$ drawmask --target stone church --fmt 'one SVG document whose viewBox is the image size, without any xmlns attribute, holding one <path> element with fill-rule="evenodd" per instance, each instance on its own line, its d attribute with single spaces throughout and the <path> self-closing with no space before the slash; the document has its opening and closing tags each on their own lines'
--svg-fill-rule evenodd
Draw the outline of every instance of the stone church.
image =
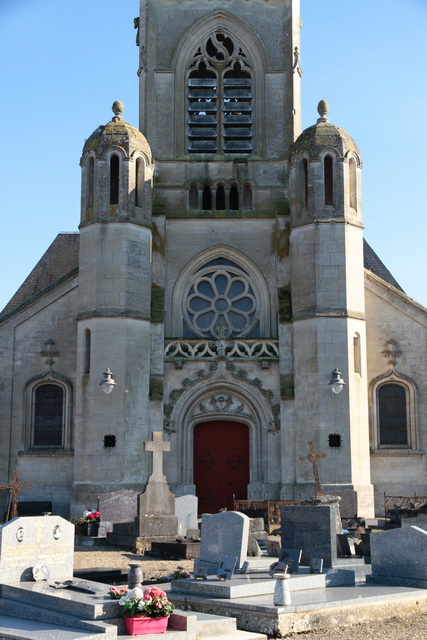
<svg viewBox="0 0 427 640">
<path fill-rule="evenodd" d="M 408 297 L 363 238 L 360 149 L 350 135 L 330 121 L 326 101 L 304 107 L 313 113 L 313 125 L 301 132 L 299 0 L 143 0 L 135 23 L 139 53 L 140 123 L 127 124 L 121 102 L 114 102 L 112 118 L 89 135 L 82 152 L 81 211 L 79 233 L 59 234 L 0 316 L 0 482 L 7 482 L 16 467 L 22 480 L 34 484 L 21 499 L 52 501 L 54 513 L 75 517 L 86 507 L 95 508 L 99 494 L 121 488 L 143 490 L 151 471 L 151 455 L 143 445 L 159 430 L 171 446 L 163 461 L 170 488 L 176 495 L 197 494 L 201 513 L 232 507 L 232 498 L 297 500 L 313 495 L 313 467 L 303 459 L 310 441 L 325 457 L 318 462 L 324 491 L 356 491 L 358 516 L 382 515 L 384 495 L 426 495 L 427 399 L 426 309 Z"/>
</svg>

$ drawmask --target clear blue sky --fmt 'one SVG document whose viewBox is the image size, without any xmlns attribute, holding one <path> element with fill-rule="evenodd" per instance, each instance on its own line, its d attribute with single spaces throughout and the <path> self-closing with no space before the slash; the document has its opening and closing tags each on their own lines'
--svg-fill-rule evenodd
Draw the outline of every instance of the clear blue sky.
<svg viewBox="0 0 427 640">
<path fill-rule="evenodd" d="M 68 2 L 53 0 L 0 0 L 0 53 L 2 108 L 0 170 L 1 181 L 0 310 L 6 304 L 60 231 L 77 231 L 80 209 L 80 154 L 85 140 L 97 126 L 110 121 L 112 101 L 119 99 L 125 103 L 125 120 L 138 127 L 138 83 L 136 74 L 138 59 L 133 21 L 139 10 L 138 0 L 75 0 Z M 303 127 L 311 126 L 317 118 L 316 105 L 321 98 L 329 101 L 329 120 L 350 133 L 359 145 L 363 161 L 363 196 L 365 237 L 407 293 L 427 307 L 425 275 L 427 230 L 426 166 L 427 132 L 427 0 L 302 0 Z"/>
</svg>

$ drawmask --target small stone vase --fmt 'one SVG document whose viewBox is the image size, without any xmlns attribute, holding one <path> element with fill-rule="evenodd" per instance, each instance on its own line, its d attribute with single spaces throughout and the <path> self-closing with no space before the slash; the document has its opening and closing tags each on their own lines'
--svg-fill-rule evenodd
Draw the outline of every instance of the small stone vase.
<svg viewBox="0 0 427 640">
<path fill-rule="evenodd" d="M 142 568 L 141 567 L 141 563 L 135 562 L 131 562 L 129 565 L 130 569 L 128 573 L 128 586 L 131 590 L 136 587 L 142 588 L 143 576 Z"/>
</svg>

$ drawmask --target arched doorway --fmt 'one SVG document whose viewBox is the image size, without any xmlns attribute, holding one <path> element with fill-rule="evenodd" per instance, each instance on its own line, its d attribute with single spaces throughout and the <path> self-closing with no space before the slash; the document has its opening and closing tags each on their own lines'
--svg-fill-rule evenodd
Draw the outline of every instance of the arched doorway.
<svg viewBox="0 0 427 640">
<path fill-rule="evenodd" d="M 240 422 L 220 420 L 197 423 L 194 430 L 194 481 L 199 502 L 199 513 L 216 513 L 222 508 L 233 509 L 233 494 L 239 499 L 247 499 L 247 486 L 249 482 L 249 430 L 247 425 Z"/>
</svg>

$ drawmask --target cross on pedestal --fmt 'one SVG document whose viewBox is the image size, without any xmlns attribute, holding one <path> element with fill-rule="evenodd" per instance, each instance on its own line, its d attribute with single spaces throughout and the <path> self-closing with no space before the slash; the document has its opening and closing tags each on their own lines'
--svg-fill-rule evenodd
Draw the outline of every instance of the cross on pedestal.
<svg viewBox="0 0 427 640">
<path fill-rule="evenodd" d="M 170 451 L 170 441 L 162 441 L 163 431 L 155 431 L 152 433 L 153 439 L 152 441 L 145 441 L 145 450 L 153 452 L 152 467 L 152 473 L 149 479 L 151 481 L 166 482 L 166 478 L 163 472 L 163 452 Z"/>
<path fill-rule="evenodd" d="M 6 521 L 8 521 L 18 516 L 18 511 L 17 507 L 18 503 L 18 495 L 21 489 L 27 488 L 31 488 L 33 485 L 30 483 L 21 483 L 19 480 L 19 473 L 16 467 L 13 472 L 13 479 L 9 484 L 5 483 L 0 484 L 0 490 L 8 490 L 10 491 L 9 495 L 8 506 L 7 510 Z"/>
<path fill-rule="evenodd" d="M 310 453 L 304 456 L 300 456 L 301 461 L 309 460 L 313 466 L 313 470 L 315 485 L 315 497 L 322 496 L 323 492 L 321 487 L 318 469 L 317 461 L 322 458 L 327 458 L 326 452 L 321 454 L 315 451 L 314 442 L 310 441 L 308 444 L 310 449 Z"/>
</svg>

